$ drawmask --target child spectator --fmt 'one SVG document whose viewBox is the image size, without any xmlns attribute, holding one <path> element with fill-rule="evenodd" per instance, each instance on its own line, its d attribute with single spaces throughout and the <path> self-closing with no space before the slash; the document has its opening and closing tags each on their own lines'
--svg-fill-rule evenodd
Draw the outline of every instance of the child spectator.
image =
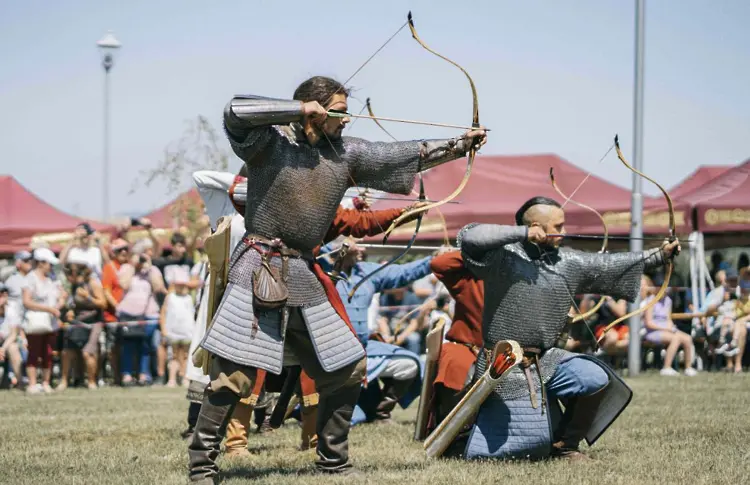
<svg viewBox="0 0 750 485">
<path fill-rule="evenodd" d="M 190 277 L 186 271 L 178 270 L 172 274 L 171 286 L 162 307 L 159 324 L 163 336 L 162 345 L 172 347 L 172 357 L 168 365 L 168 387 L 176 387 L 178 372 L 183 384 L 187 385 L 188 381 L 185 377 L 187 366 L 188 351 L 191 341 L 195 320 L 195 305 L 189 290 Z"/>
</svg>

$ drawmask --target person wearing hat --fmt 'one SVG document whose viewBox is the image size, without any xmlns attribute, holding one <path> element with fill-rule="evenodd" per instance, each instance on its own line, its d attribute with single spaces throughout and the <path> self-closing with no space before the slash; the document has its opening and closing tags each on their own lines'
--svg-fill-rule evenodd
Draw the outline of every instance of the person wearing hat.
<svg viewBox="0 0 750 485">
<path fill-rule="evenodd" d="M 67 263 L 68 258 L 73 257 L 77 259 L 82 259 L 88 262 L 89 266 L 101 277 L 102 273 L 103 264 L 108 259 L 107 254 L 103 247 L 103 243 L 98 234 L 88 222 L 84 222 L 75 227 L 73 238 L 69 244 L 63 249 L 60 255 L 60 259 L 63 265 Z"/>
<path fill-rule="evenodd" d="M 127 240 L 119 238 L 113 241 L 110 245 L 111 254 L 108 262 L 106 262 L 102 270 L 102 286 L 107 304 L 103 314 L 104 322 L 110 324 L 118 321 L 116 316 L 117 306 L 123 298 L 125 292 L 119 282 L 118 273 L 122 265 L 127 263 L 130 259 L 130 245 Z M 115 332 L 108 327 L 107 330 L 107 352 L 109 352 L 109 360 L 116 383 L 119 384 L 119 347 L 115 341 Z"/>
<path fill-rule="evenodd" d="M 67 389 L 70 370 L 75 358 L 80 354 L 85 363 L 88 389 L 92 390 L 97 388 L 99 344 L 99 337 L 102 330 L 103 312 L 107 305 L 101 283 L 86 259 L 79 254 L 69 256 L 64 268 L 67 298 L 61 319 L 66 325 L 64 332 L 61 372 L 60 382 L 56 390 L 61 391 Z"/>
<path fill-rule="evenodd" d="M 195 324 L 195 311 L 193 298 L 189 289 L 190 277 L 188 273 L 180 268 L 174 271 L 172 278 L 172 284 L 161 308 L 159 323 L 162 337 L 161 345 L 165 346 L 165 354 L 167 345 L 172 346 L 173 356 L 168 365 L 168 387 L 176 387 L 178 373 L 185 387 L 189 382 L 186 376 L 188 353 Z"/>
<path fill-rule="evenodd" d="M 22 301 L 25 312 L 23 326 L 28 342 L 28 356 L 26 369 L 29 382 L 27 393 L 33 394 L 41 392 L 51 393 L 52 349 L 55 342 L 55 333 L 63 304 L 64 294 L 58 282 L 51 277 L 53 273 L 53 266 L 59 265 L 59 260 L 49 248 L 39 248 L 33 251 L 34 269 L 26 275 L 22 292 Z M 43 379 L 41 386 L 37 387 L 37 371 L 41 367 Z"/>
</svg>

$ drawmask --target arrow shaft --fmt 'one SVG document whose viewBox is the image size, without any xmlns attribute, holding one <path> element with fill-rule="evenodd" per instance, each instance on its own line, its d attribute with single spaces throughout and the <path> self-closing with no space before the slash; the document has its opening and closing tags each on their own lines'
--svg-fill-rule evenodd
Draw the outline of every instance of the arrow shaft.
<svg viewBox="0 0 750 485">
<path fill-rule="evenodd" d="M 402 198 L 391 197 L 373 196 L 364 196 L 365 199 L 380 200 L 402 201 L 407 202 L 436 202 L 428 199 L 422 200 L 418 199 Z M 460 204 L 460 201 L 450 201 L 447 203 L 456 204 Z M 351 198 L 358 198 L 356 197 L 362 198 L 359 196 L 351 196 Z"/>
<path fill-rule="evenodd" d="M 547 237 L 564 238 L 569 239 L 592 240 L 599 240 L 605 237 L 601 235 L 593 235 L 571 234 L 547 234 Z M 607 238 L 610 240 L 646 240 L 663 241 L 667 238 L 659 236 L 647 236 L 635 238 L 628 236 L 611 236 L 611 235 Z"/>
<path fill-rule="evenodd" d="M 372 116 L 338 112 L 334 111 L 328 111 L 328 117 L 342 118 L 347 117 L 356 119 L 360 118 L 384 121 L 405 123 L 408 124 L 414 124 L 439 127 L 463 129 L 466 130 L 472 130 L 476 128 L 459 125 L 423 121 L 384 117 L 376 117 Z M 490 129 L 485 129 L 485 131 L 490 131 Z"/>
</svg>

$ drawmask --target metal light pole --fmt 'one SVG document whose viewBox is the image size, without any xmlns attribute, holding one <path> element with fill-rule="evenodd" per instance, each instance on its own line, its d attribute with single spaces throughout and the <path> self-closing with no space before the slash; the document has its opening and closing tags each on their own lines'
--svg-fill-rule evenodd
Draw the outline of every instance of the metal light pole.
<svg viewBox="0 0 750 485">
<path fill-rule="evenodd" d="M 108 220 L 110 216 L 109 207 L 109 74 L 114 62 L 114 52 L 121 47 L 121 43 L 115 38 L 112 30 L 107 33 L 97 44 L 102 56 L 102 65 L 105 71 L 104 100 L 104 112 L 103 175 L 102 191 L 103 221 Z"/>
<path fill-rule="evenodd" d="M 639 171 L 643 170 L 642 144 L 643 140 L 643 82 L 644 60 L 645 14 L 645 0 L 636 0 L 635 13 L 635 63 L 634 82 L 635 86 L 634 97 L 633 132 L 633 167 Z M 642 251 L 643 223 L 642 178 L 633 172 L 632 187 L 631 220 L 631 232 L 630 251 Z M 640 316 L 630 317 L 630 334 L 628 354 L 628 376 L 634 376 L 639 374 L 641 365 L 641 342 L 639 337 L 641 326 Z M 631 311 L 640 307 L 640 295 L 631 306 Z"/>
</svg>

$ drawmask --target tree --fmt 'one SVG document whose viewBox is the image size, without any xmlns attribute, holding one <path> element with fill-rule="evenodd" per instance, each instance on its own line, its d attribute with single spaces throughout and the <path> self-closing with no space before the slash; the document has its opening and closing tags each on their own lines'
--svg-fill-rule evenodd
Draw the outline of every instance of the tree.
<svg viewBox="0 0 750 485">
<path fill-rule="evenodd" d="M 205 117 L 199 115 L 196 119 L 186 121 L 187 126 L 179 140 L 171 143 L 164 149 L 164 156 L 153 169 L 143 170 L 134 182 L 130 192 L 132 194 L 142 187 L 149 187 L 156 183 L 165 183 L 168 195 L 174 197 L 182 193 L 176 200 L 170 211 L 179 231 L 184 233 L 189 239 L 194 241 L 203 236 L 207 228 L 207 220 L 204 214 L 203 204 L 199 197 L 189 196 L 189 190 L 192 186 L 192 173 L 199 170 L 228 171 L 229 154 L 219 146 L 219 138 L 215 129 Z"/>
</svg>

